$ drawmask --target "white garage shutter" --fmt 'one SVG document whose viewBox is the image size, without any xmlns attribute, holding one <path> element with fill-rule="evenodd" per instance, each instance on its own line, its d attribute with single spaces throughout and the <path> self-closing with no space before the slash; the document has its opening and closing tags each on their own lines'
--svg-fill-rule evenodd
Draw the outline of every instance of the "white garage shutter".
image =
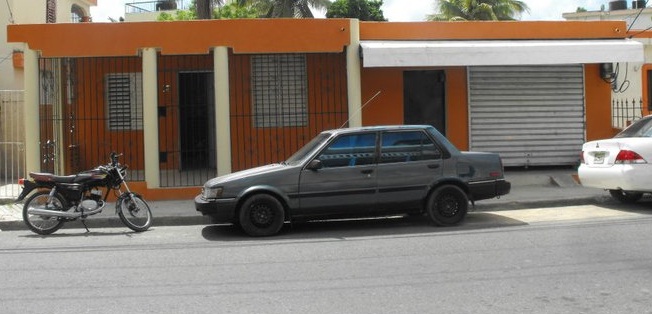
<svg viewBox="0 0 652 314">
<path fill-rule="evenodd" d="M 470 149 L 474 151 L 484 151 L 500 153 L 505 166 L 570 165 L 577 163 L 585 136 L 584 127 L 584 110 L 583 69 L 581 65 L 555 65 L 545 66 L 469 67 L 470 141 Z"/>
</svg>

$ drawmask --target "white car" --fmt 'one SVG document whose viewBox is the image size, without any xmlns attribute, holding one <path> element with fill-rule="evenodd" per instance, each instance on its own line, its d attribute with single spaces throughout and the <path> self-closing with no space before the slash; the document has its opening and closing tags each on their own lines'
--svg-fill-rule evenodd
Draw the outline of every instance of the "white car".
<svg viewBox="0 0 652 314">
<path fill-rule="evenodd" d="M 583 186 L 601 188 L 609 191 L 612 197 L 623 203 L 632 203 L 637 201 L 646 193 L 652 193 L 652 114 L 638 120 L 612 138 L 587 142 L 582 147 L 581 163 L 577 173 Z"/>
</svg>

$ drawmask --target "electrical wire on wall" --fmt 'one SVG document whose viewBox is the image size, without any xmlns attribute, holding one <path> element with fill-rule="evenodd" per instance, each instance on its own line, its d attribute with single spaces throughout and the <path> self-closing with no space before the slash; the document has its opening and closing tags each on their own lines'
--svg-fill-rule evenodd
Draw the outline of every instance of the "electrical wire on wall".
<svg viewBox="0 0 652 314">
<path fill-rule="evenodd" d="M 612 85 L 612 91 L 616 93 L 623 93 L 629 88 L 630 84 L 628 77 L 628 63 L 624 63 L 624 77 L 619 84 L 620 68 L 620 63 L 616 63 L 615 68 L 612 74 L 609 78 L 603 78 L 604 81 Z M 627 34 L 630 31 L 636 21 L 640 16 L 644 10 L 647 6 L 648 1 L 646 0 L 643 6 L 639 10 L 635 17 L 632 21 L 627 30 Z M 635 36 L 644 32 L 652 28 L 652 27 L 649 27 L 644 30 L 636 33 L 629 36 L 630 39 Z"/>
<path fill-rule="evenodd" d="M 13 13 L 11 7 L 9 3 L 9 0 L 6 0 L 6 2 L 9 14 L 9 24 L 15 24 L 14 18 L 13 17 Z"/>
<path fill-rule="evenodd" d="M 627 63 L 623 64 L 625 65 L 624 76 L 622 80 L 619 80 L 620 74 L 620 63 L 616 63 L 614 71 L 611 73 L 611 77 L 605 78 L 603 76 L 603 80 L 608 83 L 612 85 L 612 91 L 616 93 L 622 93 L 626 91 L 630 86 L 630 82 L 628 78 L 628 68 Z"/>
</svg>

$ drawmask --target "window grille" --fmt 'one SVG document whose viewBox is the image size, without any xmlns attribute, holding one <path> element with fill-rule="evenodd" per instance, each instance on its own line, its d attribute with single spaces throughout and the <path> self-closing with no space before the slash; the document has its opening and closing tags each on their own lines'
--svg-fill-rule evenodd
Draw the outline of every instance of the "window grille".
<svg viewBox="0 0 652 314">
<path fill-rule="evenodd" d="M 106 87 L 106 103 L 108 107 L 108 128 L 113 131 L 124 130 L 140 130 L 143 128 L 142 79 L 142 73 L 113 73 L 106 75 L 105 79 Z"/>
<path fill-rule="evenodd" d="M 302 54 L 271 54 L 267 55 L 252 55 L 252 89 L 254 118 L 253 122 L 255 127 L 261 128 L 270 127 L 294 127 L 307 125 L 307 82 L 306 57 Z"/>
<path fill-rule="evenodd" d="M 56 23 L 56 0 L 47 0 L 46 5 L 46 23 Z"/>
</svg>

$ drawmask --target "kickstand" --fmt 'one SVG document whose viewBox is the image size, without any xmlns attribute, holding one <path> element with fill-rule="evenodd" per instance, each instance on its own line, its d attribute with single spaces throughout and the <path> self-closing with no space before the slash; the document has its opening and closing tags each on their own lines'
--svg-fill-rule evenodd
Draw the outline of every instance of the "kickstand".
<svg viewBox="0 0 652 314">
<path fill-rule="evenodd" d="M 85 220 L 80 220 L 82 224 L 83 224 L 85 228 L 87 233 L 91 232 L 90 231 L 86 224 L 85 225 Z"/>
</svg>

